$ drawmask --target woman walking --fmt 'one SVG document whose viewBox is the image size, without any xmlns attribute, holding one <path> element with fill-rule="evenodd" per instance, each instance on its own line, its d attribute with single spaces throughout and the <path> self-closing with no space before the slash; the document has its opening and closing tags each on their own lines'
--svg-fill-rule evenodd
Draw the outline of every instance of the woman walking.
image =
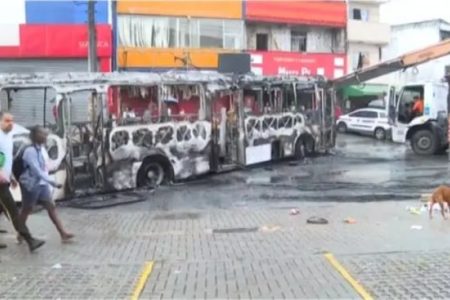
<svg viewBox="0 0 450 300">
<path fill-rule="evenodd" d="M 26 148 L 22 155 L 22 161 L 24 169 L 22 174 L 19 180 L 22 192 L 22 208 L 20 214 L 21 221 L 25 223 L 29 215 L 32 211 L 35 205 L 39 202 L 46 209 L 51 220 L 54 224 L 60 235 L 63 242 L 71 240 L 74 236 L 65 230 L 56 212 L 56 207 L 52 200 L 50 186 L 60 188 L 63 186 L 58 184 L 49 177 L 49 170 L 47 165 L 48 159 L 48 154 L 44 146 L 47 141 L 47 133 L 46 129 L 40 126 L 35 126 L 30 133 L 30 137 L 32 145 Z"/>
</svg>

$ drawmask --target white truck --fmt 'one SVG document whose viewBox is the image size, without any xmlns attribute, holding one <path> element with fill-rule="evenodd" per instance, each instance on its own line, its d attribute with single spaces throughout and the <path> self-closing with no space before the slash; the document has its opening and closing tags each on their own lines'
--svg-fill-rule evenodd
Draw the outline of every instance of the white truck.
<svg viewBox="0 0 450 300">
<path fill-rule="evenodd" d="M 410 141 L 413 151 L 417 154 L 422 155 L 430 155 L 445 152 L 448 146 L 448 122 L 449 118 L 448 111 L 448 84 L 437 82 L 421 82 L 408 84 L 402 87 L 398 94 L 393 86 L 390 88 L 389 97 L 389 117 L 392 128 L 392 138 L 394 142 L 405 143 L 403 142 Z M 348 85 L 357 84 L 393 72 L 415 66 L 450 54 L 450 38 L 437 44 L 402 55 L 397 58 L 368 67 L 336 79 L 331 82 L 333 88 L 337 89 Z M 423 113 L 419 115 L 412 113 L 412 105 L 418 98 L 423 100 Z"/>
<path fill-rule="evenodd" d="M 446 83 L 432 82 L 419 82 L 405 85 L 400 91 L 397 103 L 393 112 L 391 107 L 390 121 L 392 126 L 392 140 L 397 143 L 404 143 L 409 141 L 414 152 L 420 155 L 429 155 L 443 153 L 448 148 L 447 127 L 447 115 L 448 117 L 447 104 L 448 87 Z M 423 114 L 419 116 L 412 115 L 411 108 L 416 97 L 424 100 L 424 106 Z"/>
</svg>

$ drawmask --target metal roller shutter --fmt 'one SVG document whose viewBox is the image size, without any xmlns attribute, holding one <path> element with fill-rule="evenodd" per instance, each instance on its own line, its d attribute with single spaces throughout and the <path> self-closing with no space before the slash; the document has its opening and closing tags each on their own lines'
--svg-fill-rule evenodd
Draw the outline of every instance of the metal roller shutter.
<svg viewBox="0 0 450 300">
<path fill-rule="evenodd" d="M 85 72 L 89 69 L 87 60 L 81 59 L 24 59 L 17 60 L 7 59 L 0 59 L 0 73 L 24 73 L 47 72 Z M 44 90 L 24 90 L 19 92 L 11 94 L 13 101 L 11 105 L 10 111 L 15 117 L 15 121 L 24 126 L 42 125 L 44 116 L 43 110 L 44 104 Z M 72 95 L 72 119 L 76 122 L 80 122 L 87 121 L 88 115 L 88 93 L 84 92 L 78 94 Z M 54 91 L 48 89 L 47 96 L 46 121 L 53 124 L 54 120 L 52 109 L 53 105 L 52 101 L 55 97 Z M 8 99 L 6 93 L 3 90 L 0 94 L 1 106 L 3 110 Z"/>
</svg>

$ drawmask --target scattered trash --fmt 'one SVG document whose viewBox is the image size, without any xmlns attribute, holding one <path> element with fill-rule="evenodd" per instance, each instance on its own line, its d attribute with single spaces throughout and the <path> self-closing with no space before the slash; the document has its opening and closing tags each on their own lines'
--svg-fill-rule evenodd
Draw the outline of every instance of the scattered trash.
<svg viewBox="0 0 450 300">
<path fill-rule="evenodd" d="M 263 232 L 273 232 L 279 230 L 281 227 L 277 225 L 265 225 L 261 227 L 260 228 L 259 230 Z"/>
<path fill-rule="evenodd" d="M 4 234 L 8 233 L 7 230 L 1 229 L 0 230 L 0 234 Z"/>
<path fill-rule="evenodd" d="M 53 264 L 52 269 L 62 269 L 62 265 L 59 263 L 58 263 L 54 265 Z"/>
<path fill-rule="evenodd" d="M 413 230 L 422 230 L 423 226 L 419 225 L 412 225 L 411 228 Z"/>
<path fill-rule="evenodd" d="M 298 215 L 300 212 L 300 210 L 296 208 L 294 208 L 290 210 L 290 215 Z"/>
<path fill-rule="evenodd" d="M 328 224 L 328 220 L 324 219 L 326 218 L 316 217 L 309 217 L 311 218 L 307 219 L 307 223 L 310 224 Z"/>
<path fill-rule="evenodd" d="M 347 224 L 356 224 L 356 220 L 352 218 L 347 218 L 343 221 Z"/>
<path fill-rule="evenodd" d="M 253 177 L 248 177 L 246 180 L 246 184 L 257 184 L 255 185 L 262 184 L 269 184 L 271 183 L 271 179 L 270 176 L 255 176 Z"/>
<path fill-rule="evenodd" d="M 181 272 L 181 270 L 174 270 L 174 272 L 172 273 L 176 274 L 180 274 Z"/>
<path fill-rule="evenodd" d="M 407 207 L 407 210 L 412 214 L 416 215 L 420 215 L 422 211 L 421 209 L 414 207 Z"/>
</svg>

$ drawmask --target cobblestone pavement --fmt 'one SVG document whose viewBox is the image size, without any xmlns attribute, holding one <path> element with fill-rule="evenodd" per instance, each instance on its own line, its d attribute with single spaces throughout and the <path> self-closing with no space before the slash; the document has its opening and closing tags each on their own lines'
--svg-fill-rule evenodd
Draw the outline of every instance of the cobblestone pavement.
<svg viewBox="0 0 450 300">
<path fill-rule="evenodd" d="M 48 240 L 47 244 L 35 254 L 29 254 L 23 245 L 16 245 L 12 234 L 0 235 L 1 240 L 9 243 L 9 248 L 0 252 L 0 297 L 8 299 L 39 298 L 125 298 L 131 294 L 144 262 L 153 260 L 155 264 L 141 298 L 358 298 L 357 293 L 322 256 L 329 250 L 374 297 L 412 298 L 425 296 L 450 297 L 450 289 L 446 289 L 448 272 L 450 223 L 437 217 L 430 222 L 425 215 L 411 215 L 405 208 L 420 203 L 412 202 L 352 203 L 279 203 L 273 207 L 246 205 L 231 209 L 150 210 L 154 203 L 149 202 L 112 209 L 89 211 L 62 208 L 61 213 L 66 223 L 78 236 L 75 243 L 67 245 L 60 244 L 53 228 L 43 212 L 32 216 L 30 226 L 35 234 Z M 329 219 L 329 225 L 306 225 L 306 219 L 314 214 Z M 299 207 L 300 215 L 289 215 L 290 207 Z M 350 216 L 357 220 L 357 224 L 346 224 L 342 221 Z M 414 225 L 422 226 L 422 230 L 410 229 Z"/>
<path fill-rule="evenodd" d="M 445 181 L 449 173 L 447 160 L 434 158 L 416 160 L 401 149 L 381 143 L 357 139 L 340 141 L 335 157 L 321 158 L 298 165 L 288 163 L 242 171 L 160 189 L 145 202 L 99 210 L 83 210 L 61 207 L 60 212 L 66 226 L 78 236 L 73 244 L 61 244 L 55 230 L 44 212 L 32 215 L 28 223 L 34 234 L 47 240 L 47 245 L 30 255 L 25 246 L 16 244 L 10 225 L 0 216 L 0 228 L 8 228 L 10 234 L 0 234 L 0 241 L 8 244 L 8 248 L 0 251 L 0 299 L 20 299 L 127 298 L 133 295 L 145 262 L 155 262 L 140 298 L 324 298 L 357 299 L 360 295 L 324 257 L 324 253 L 331 252 L 339 263 L 375 298 L 449 298 L 450 221 L 443 221 L 437 211 L 433 220 L 428 220 L 426 213 L 412 214 L 406 207 L 419 207 L 418 195 Z M 325 217 L 330 223 L 325 225 L 306 224 L 306 220 L 313 216 Z M 349 217 L 356 219 L 356 224 L 346 224 L 343 220 Z M 289 215 L 292 208 L 299 208 L 299 215 Z M 370 154 L 366 154 L 369 146 L 376 150 Z M 396 201 L 372 202 L 379 199 Z"/>
</svg>

